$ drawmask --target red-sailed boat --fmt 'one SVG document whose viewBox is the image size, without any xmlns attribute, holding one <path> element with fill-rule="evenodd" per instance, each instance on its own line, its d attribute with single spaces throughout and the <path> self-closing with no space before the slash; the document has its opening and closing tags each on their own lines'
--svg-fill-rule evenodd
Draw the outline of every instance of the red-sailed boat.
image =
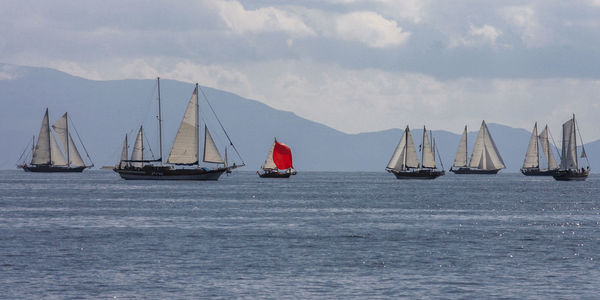
<svg viewBox="0 0 600 300">
<path fill-rule="evenodd" d="M 278 142 L 276 138 L 273 144 L 262 167 L 262 173 L 257 170 L 257 174 L 262 178 L 288 178 L 292 175 L 296 175 L 296 171 L 293 166 L 292 159 L 292 155 L 290 147 L 280 142 Z"/>
</svg>

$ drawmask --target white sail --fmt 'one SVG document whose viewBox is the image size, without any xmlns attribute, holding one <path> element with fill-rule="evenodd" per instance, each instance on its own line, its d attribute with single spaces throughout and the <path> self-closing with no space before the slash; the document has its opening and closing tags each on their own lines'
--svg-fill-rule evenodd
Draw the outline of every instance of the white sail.
<svg viewBox="0 0 600 300">
<path fill-rule="evenodd" d="M 125 162 L 128 158 L 128 145 L 127 134 L 126 134 L 124 139 L 122 151 L 120 159 L 119 168 L 124 168 L 127 164 L 127 162 Z"/>
<path fill-rule="evenodd" d="M 418 168 L 419 164 L 417 155 L 412 137 L 409 130 L 408 125 L 403 135 L 392 157 L 389 162 L 387 168 L 396 170 L 397 171 L 405 170 L 408 168 Z"/>
<path fill-rule="evenodd" d="M 275 164 L 273 159 L 273 155 L 275 144 L 275 142 L 274 142 L 271 147 L 269 152 L 268 153 L 264 164 L 263 165 L 263 170 L 273 170 L 277 168 Z"/>
<path fill-rule="evenodd" d="M 216 146 L 212 137 L 206 125 L 205 128 L 205 136 L 204 151 L 203 160 L 204 162 L 213 163 L 224 164 L 225 162 L 222 157 Z"/>
<path fill-rule="evenodd" d="M 426 129 L 424 127 L 424 132 L 422 151 L 422 166 L 425 168 L 430 168 L 435 169 L 436 165 L 433 151 L 431 146 L 429 140 Z"/>
<path fill-rule="evenodd" d="M 558 166 L 554 156 L 554 151 L 553 153 L 552 148 L 549 141 L 549 130 L 547 124 L 544 129 L 540 135 L 539 134 L 539 139 L 542 149 L 542 151 L 548 163 L 548 169 L 554 169 L 558 168 Z"/>
<path fill-rule="evenodd" d="M 485 121 L 483 121 L 479 132 L 476 139 L 471 159 L 469 163 L 469 167 L 476 168 L 484 170 L 495 170 L 505 168 L 505 165 L 490 134 Z"/>
<path fill-rule="evenodd" d="M 67 155 L 70 164 L 81 166 L 86 166 L 77 148 L 76 147 L 71 135 L 68 131 L 68 123 L 67 112 L 62 117 L 53 124 L 52 127 L 57 135 L 63 149 Z"/>
<path fill-rule="evenodd" d="M 46 110 L 38 136 L 37 143 L 33 151 L 31 164 L 50 164 L 50 137 L 48 112 L 48 108 Z"/>
<path fill-rule="evenodd" d="M 53 165 L 64 166 L 68 165 L 65 158 L 59 147 L 55 137 L 53 133 L 50 133 L 50 139 L 51 159 L 51 164 Z"/>
<path fill-rule="evenodd" d="M 131 160 L 135 160 L 139 161 L 143 160 L 143 127 L 141 126 L 138 132 L 131 155 Z M 143 162 L 134 162 L 130 164 L 135 167 L 140 168 L 143 166 Z"/>
<path fill-rule="evenodd" d="M 525 159 L 523 164 L 523 168 L 539 168 L 539 158 L 538 141 L 537 126 L 537 122 L 536 122 L 533 129 L 525 157 Z"/>
<path fill-rule="evenodd" d="M 563 124 L 563 135 L 561 161 L 561 169 L 578 169 L 577 156 L 577 152 L 576 138 L 574 118 Z"/>
<path fill-rule="evenodd" d="M 408 130 L 408 126 L 406 130 L 407 134 L 406 156 L 406 160 L 405 167 L 410 168 L 417 168 L 419 167 L 419 163 L 417 153 L 415 149 L 415 147 L 412 136 L 409 129 Z"/>
<path fill-rule="evenodd" d="M 198 102 L 197 87 L 196 87 L 189 102 L 175 139 L 168 159 L 168 163 L 177 164 L 198 164 Z"/>
<path fill-rule="evenodd" d="M 459 143 L 453 166 L 456 167 L 466 167 L 467 165 L 467 126 L 465 126 L 464 130 Z"/>
</svg>

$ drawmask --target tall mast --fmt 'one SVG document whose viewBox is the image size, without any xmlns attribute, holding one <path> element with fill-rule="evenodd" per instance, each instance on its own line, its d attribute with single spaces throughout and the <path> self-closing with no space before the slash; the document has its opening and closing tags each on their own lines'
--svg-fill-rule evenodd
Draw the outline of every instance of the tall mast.
<svg viewBox="0 0 600 300">
<path fill-rule="evenodd" d="M 200 154 L 200 146 L 199 131 L 200 133 L 199 126 L 199 103 L 197 99 L 196 100 L 196 127 L 197 147 L 197 153 L 196 151 L 197 159 L 196 164 L 199 165 L 200 165 L 199 152 Z M 196 91 L 196 97 L 198 97 L 198 83 L 196 83 L 196 87 L 195 93 Z M 205 142 L 203 143 L 206 143 L 206 135 L 205 138 Z"/>
<path fill-rule="evenodd" d="M 69 136 L 68 117 L 68 112 L 65 112 L 65 120 L 66 136 L 66 140 L 67 140 L 66 144 L 67 144 L 66 148 L 67 156 L 67 166 L 70 167 L 70 157 L 69 140 L 70 136 Z"/>
<path fill-rule="evenodd" d="M 163 154 L 162 139 L 162 117 L 161 112 L 160 85 L 160 79 L 161 78 L 157 77 L 158 95 L 158 110 L 159 116 L 158 114 L 159 132 L 159 144 L 160 160 L 161 165 L 162 163 Z"/>
<path fill-rule="evenodd" d="M 468 136 L 467 125 L 465 125 L 465 165 L 467 166 L 469 165 L 468 158 L 468 150 L 467 152 L 468 144 Z"/>
<path fill-rule="evenodd" d="M 35 150 L 35 135 L 33 135 L 32 140 L 32 161 L 33 159 L 33 154 Z"/>
<path fill-rule="evenodd" d="M 49 164 L 52 165 L 52 150 L 50 139 L 51 141 L 52 136 L 50 135 L 51 133 L 49 124 L 48 107 L 46 110 L 46 115 L 48 116 L 47 120 L 47 124 L 46 125 L 48 129 L 47 128 L 48 134 L 48 140 L 49 158 Z"/>
<path fill-rule="evenodd" d="M 421 159 L 421 167 L 423 167 L 424 157 L 424 147 L 425 147 L 424 143 L 425 141 L 426 127 L 424 126 L 422 138 L 421 151 L 422 156 Z"/>
<path fill-rule="evenodd" d="M 577 146 L 577 138 L 576 127 L 575 114 L 573 114 L 573 124 L 572 135 L 574 139 L 575 147 L 575 164 L 577 170 L 578 168 L 578 163 Z"/>
<path fill-rule="evenodd" d="M 408 138 L 408 125 L 405 130 L 405 137 L 406 141 L 404 147 L 405 147 L 404 151 L 404 155 L 403 160 L 404 158 L 403 166 L 403 170 L 405 170 L 408 168 L 406 167 L 407 161 L 407 156 Z"/>
<path fill-rule="evenodd" d="M 141 145 L 141 160 L 143 161 L 144 159 L 144 151 L 143 134 L 143 125 L 141 125 L 140 128 Z M 142 163 L 143 166 L 143 162 Z"/>
</svg>

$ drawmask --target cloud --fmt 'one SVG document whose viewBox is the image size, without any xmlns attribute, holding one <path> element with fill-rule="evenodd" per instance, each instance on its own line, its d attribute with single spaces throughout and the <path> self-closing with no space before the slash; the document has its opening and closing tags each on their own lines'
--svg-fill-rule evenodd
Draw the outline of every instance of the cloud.
<svg viewBox="0 0 600 300">
<path fill-rule="evenodd" d="M 477 27 L 471 24 L 468 34 L 465 36 L 453 39 L 450 44 L 451 49 L 452 47 L 467 46 L 465 47 L 475 46 L 488 45 L 492 47 L 496 45 L 496 41 L 503 33 L 498 29 L 490 25 L 486 24 L 480 27 Z"/>
<path fill-rule="evenodd" d="M 335 25 L 335 32 L 338 37 L 343 40 L 353 41 L 357 41 L 374 48 L 383 48 L 393 46 L 403 45 L 410 36 L 410 32 L 405 32 L 395 21 L 386 19 L 377 13 L 371 12 L 355 12 L 348 14 L 339 16 L 336 20 Z"/>
<path fill-rule="evenodd" d="M 523 43 L 530 48 L 535 48 L 542 47 L 551 43 L 552 41 L 552 33 L 548 28 L 541 25 L 535 9 L 529 6 L 511 6 L 500 9 L 500 14 L 503 16 L 519 35 Z"/>
</svg>

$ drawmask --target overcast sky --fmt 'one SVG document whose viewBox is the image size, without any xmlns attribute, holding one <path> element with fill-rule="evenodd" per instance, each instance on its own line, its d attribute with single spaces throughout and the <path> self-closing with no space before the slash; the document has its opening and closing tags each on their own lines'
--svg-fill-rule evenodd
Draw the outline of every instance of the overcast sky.
<svg viewBox="0 0 600 300">
<path fill-rule="evenodd" d="M 5 0 L 0 7 L 0 63 L 50 67 L 91 79 L 153 78 L 157 76 L 191 82 L 232 92 L 328 125 L 348 133 L 427 125 L 432 128 L 460 132 L 465 124 L 476 130 L 482 119 L 531 130 L 534 121 L 551 124 L 555 137 L 560 136 L 560 124 L 576 112 L 585 140 L 600 139 L 600 0 L 540 1 L 319 0 L 195 1 L 49 1 Z"/>
</svg>

